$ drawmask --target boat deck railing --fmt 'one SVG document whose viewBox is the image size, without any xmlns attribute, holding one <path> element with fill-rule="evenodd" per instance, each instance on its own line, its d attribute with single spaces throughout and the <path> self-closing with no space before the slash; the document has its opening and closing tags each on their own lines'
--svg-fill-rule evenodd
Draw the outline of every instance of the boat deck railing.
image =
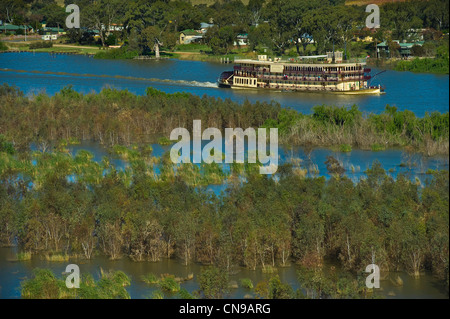
<svg viewBox="0 0 450 319">
<path fill-rule="evenodd" d="M 273 58 L 268 58 L 266 62 L 290 63 L 303 64 L 332 64 L 327 61 L 327 60 L 322 58 L 318 59 L 304 59 L 300 57 L 296 58 L 295 57 L 291 58 L 281 58 L 275 57 Z M 343 60 L 338 64 L 353 63 L 366 63 L 367 58 L 350 58 L 352 59 Z M 245 57 L 235 56 L 233 61 L 242 60 L 246 60 L 264 62 L 256 59 L 252 59 L 248 57 Z"/>
</svg>

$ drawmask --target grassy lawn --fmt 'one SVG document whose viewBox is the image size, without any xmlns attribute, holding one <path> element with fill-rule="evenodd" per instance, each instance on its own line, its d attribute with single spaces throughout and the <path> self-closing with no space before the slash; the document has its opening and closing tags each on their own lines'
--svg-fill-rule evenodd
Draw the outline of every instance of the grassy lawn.
<svg viewBox="0 0 450 319">
<path fill-rule="evenodd" d="M 175 51 L 188 52 L 201 52 L 199 51 L 207 52 L 211 51 L 210 47 L 208 45 L 204 44 L 181 44 L 176 46 Z"/>
<path fill-rule="evenodd" d="M 54 45 L 52 48 L 48 48 L 48 50 L 54 49 L 53 50 L 53 51 L 47 51 L 50 52 L 56 52 L 54 51 L 60 52 L 78 52 L 82 54 L 94 54 L 100 51 L 100 47 L 84 46 L 73 45 L 67 47 L 58 45 Z M 74 47 L 77 46 L 77 48 Z M 43 50 L 45 49 L 40 49 Z"/>
<path fill-rule="evenodd" d="M 212 54 L 210 47 L 206 45 L 202 44 L 187 44 L 183 45 L 178 45 L 174 52 L 165 51 L 169 54 L 174 58 L 185 60 L 210 61 L 215 61 L 219 62 L 222 58 L 229 58 L 230 61 L 233 61 L 235 57 L 257 58 L 257 53 L 249 52 L 247 47 L 235 48 L 231 50 L 228 54 L 222 55 L 216 55 Z"/>
<path fill-rule="evenodd" d="M 91 48 L 82 48 L 84 47 L 76 48 L 55 46 L 54 46 L 51 48 L 46 48 L 36 49 L 33 51 L 40 52 L 49 52 L 68 53 L 87 54 L 94 54 L 100 51 L 96 47 L 95 49 Z"/>
<path fill-rule="evenodd" d="M 49 48 L 30 49 L 30 42 L 19 43 L 21 42 L 5 42 L 9 49 L 14 50 L 26 51 L 45 52 L 71 53 L 84 54 L 94 54 L 100 51 L 99 47 L 91 46 L 85 46 L 73 44 L 54 44 L 53 47 Z"/>
</svg>

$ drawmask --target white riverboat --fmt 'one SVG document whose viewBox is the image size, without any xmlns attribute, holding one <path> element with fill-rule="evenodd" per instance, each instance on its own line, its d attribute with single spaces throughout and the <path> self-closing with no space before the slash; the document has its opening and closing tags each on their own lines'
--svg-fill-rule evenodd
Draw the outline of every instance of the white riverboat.
<svg viewBox="0 0 450 319">
<path fill-rule="evenodd" d="M 247 59 L 236 59 L 234 62 L 234 70 L 223 72 L 218 80 L 219 87 L 228 87 L 234 89 L 268 89 L 291 92 L 299 91 L 304 92 L 325 92 L 345 94 L 384 94 L 384 89 L 381 85 L 375 86 L 370 86 L 371 74 L 370 76 L 371 69 L 366 68 L 366 62 L 351 62 L 342 60 L 342 52 L 330 52 L 326 55 L 314 57 L 314 62 L 300 57 L 287 60 L 282 60 L 277 58 L 271 59 L 264 55 L 260 55 L 257 60 Z"/>
</svg>

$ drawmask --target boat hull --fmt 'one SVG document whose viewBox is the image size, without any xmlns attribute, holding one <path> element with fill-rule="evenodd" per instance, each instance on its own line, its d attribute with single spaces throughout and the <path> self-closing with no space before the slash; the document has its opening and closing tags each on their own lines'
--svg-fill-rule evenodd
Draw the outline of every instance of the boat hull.
<svg viewBox="0 0 450 319">
<path fill-rule="evenodd" d="M 317 93 L 327 93 L 334 94 L 357 95 L 375 95 L 386 94 L 381 88 L 370 88 L 358 90 L 342 91 L 317 90 L 297 89 L 293 90 L 289 89 L 271 88 L 249 87 L 238 86 L 228 85 L 224 85 L 219 83 L 219 87 L 223 87 L 230 88 L 238 90 L 269 90 L 281 92 L 294 92 Z"/>
<path fill-rule="evenodd" d="M 355 91 L 351 91 L 333 92 L 334 93 L 350 95 L 354 95 L 369 94 L 384 94 L 386 93 L 379 88 L 370 88 L 368 89 L 364 89 Z"/>
<path fill-rule="evenodd" d="M 218 83 L 218 87 L 223 88 L 231 88 L 231 85 L 226 83 L 223 83 L 219 81 Z"/>
</svg>

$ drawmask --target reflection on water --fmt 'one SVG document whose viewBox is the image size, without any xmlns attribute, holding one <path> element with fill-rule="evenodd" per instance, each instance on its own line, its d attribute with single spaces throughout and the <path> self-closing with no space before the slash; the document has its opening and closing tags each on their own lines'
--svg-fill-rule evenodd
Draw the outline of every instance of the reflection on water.
<svg viewBox="0 0 450 319">
<path fill-rule="evenodd" d="M 120 89 L 126 89 L 140 95 L 145 94 L 146 87 L 151 86 L 169 93 L 184 91 L 201 96 L 205 94 L 225 99 L 229 98 L 235 101 L 241 102 L 247 99 L 253 102 L 274 100 L 285 107 L 289 106 L 304 113 L 311 113 L 311 106 L 324 104 L 346 106 L 357 104 L 362 111 L 377 113 L 384 111 L 386 104 L 395 105 L 401 110 L 409 109 L 419 116 L 431 111 L 448 112 L 449 106 L 449 75 L 417 74 L 405 72 L 388 71 L 376 78 L 376 82 L 386 86 L 388 92 L 383 95 L 341 95 L 317 93 L 294 93 L 257 90 L 237 90 L 217 88 L 215 84 L 221 72 L 232 68 L 231 65 L 207 62 L 175 60 L 100 60 L 78 55 L 52 55 L 45 53 L 23 53 L 0 53 L 0 83 L 6 83 L 17 86 L 27 94 L 44 91 L 51 95 L 70 84 L 78 91 L 84 93 L 97 92 L 108 86 Z M 91 76 L 76 76 L 63 73 L 89 74 Z M 25 73 L 11 70 L 15 69 L 29 71 Z M 373 69 L 374 74 L 380 70 Z M 147 80 L 136 80 L 142 78 Z"/>
<path fill-rule="evenodd" d="M 148 285 L 141 281 L 141 276 L 152 273 L 158 276 L 162 274 L 170 274 L 184 278 L 193 273 L 195 279 L 182 282 L 180 286 L 191 292 L 199 288 L 197 278 L 202 266 L 198 264 L 192 264 L 185 266 L 179 261 L 171 259 L 165 259 L 159 262 L 134 262 L 127 258 L 115 261 L 99 256 L 90 261 L 82 260 L 70 260 L 66 262 L 50 262 L 33 255 L 32 260 L 23 262 L 12 262 L 15 256 L 16 248 L 0 248 L 0 298 L 20 298 L 20 282 L 26 278 L 31 278 L 33 268 L 47 268 L 52 270 L 56 276 L 61 277 L 68 263 L 74 263 L 79 265 L 81 274 L 90 272 L 97 280 L 100 276 L 100 269 L 107 270 L 121 270 L 131 277 L 131 286 L 126 288 L 132 299 L 149 298 L 157 287 Z M 379 294 L 386 298 L 448 298 L 445 288 L 434 278 L 429 274 L 425 274 L 417 280 L 405 273 L 394 273 L 403 279 L 403 286 L 397 287 L 387 279 L 380 282 L 381 287 Z M 243 278 L 250 278 L 255 285 L 261 281 L 270 279 L 271 275 L 263 273 L 260 268 L 254 271 L 243 268 L 239 268 L 236 273 L 230 276 L 230 280 L 238 281 Z M 290 284 L 295 290 L 302 288 L 297 279 L 296 265 L 291 265 L 284 268 L 280 267 L 277 272 L 281 280 Z M 230 289 L 230 293 L 226 298 L 243 298 L 248 294 L 254 297 L 254 292 L 240 287 L 236 289 Z"/>
<path fill-rule="evenodd" d="M 308 170 L 308 176 L 325 176 L 327 179 L 331 177 L 327 170 L 326 165 L 327 157 L 331 156 L 337 159 L 345 169 L 345 175 L 356 183 L 366 176 L 365 171 L 371 167 L 375 161 L 379 162 L 389 176 L 396 178 L 398 174 L 404 174 L 411 180 L 419 179 L 421 183 L 425 183 L 427 179 L 431 179 L 431 175 L 427 174 L 428 170 L 449 170 L 449 158 L 445 156 L 436 156 L 428 157 L 418 153 L 412 153 L 403 151 L 399 149 L 391 149 L 377 152 L 361 150 L 353 150 L 350 152 L 340 152 L 325 148 L 314 148 L 306 149 L 303 147 L 291 147 L 279 146 L 279 165 L 289 162 L 293 159 L 299 159 L 301 168 Z M 104 156 L 109 157 L 111 156 L 105 148 L 97 143 L 85 141 L 78 145 L 72 145 L 68 147 L 70 153 L 74 155 L 80 150 L 88 150 L 94 155 L 93 159 L 99 163 Z M 165 153 L 170 151 L 170 146 L 162 146 L 158 144 L 152 144 L 153 151 L 151 156 L 160 157 Z M 129 166 L 128 161 L 115 157 L 111 157 L 111 162 L 116 168 L 122 170 Z M 214 190 L 224 190 L 227 185 L 213 185 L 208 188 Z M 225 172 L 229 172 L 230 168 L 228 164 L 221 164 Z M 203 145 L 208 143 L 208 141 L 202 141 Z M 156 170 L 159 171 L 157 166 Z"/>
</svg>

